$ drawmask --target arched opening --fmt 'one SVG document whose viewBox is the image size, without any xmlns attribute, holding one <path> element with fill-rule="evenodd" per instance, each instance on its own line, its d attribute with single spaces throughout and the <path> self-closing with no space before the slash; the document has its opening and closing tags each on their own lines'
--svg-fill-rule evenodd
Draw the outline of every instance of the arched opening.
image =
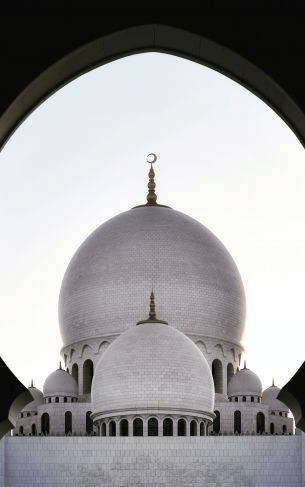
<svg viewBox="0 0 305 487">
<path fill-rule="evenodd" d="M 88 359 L 84 362 L 83 367 L 83 394 L 87 394 L 91 393 L 91 388 L 93 376 L 93 364 L 92 360 Z"/>
<path fill-rule="evenodd" d="M 155 418 L 150 418 L 148 421 L 148 436 L 158 436 L 158 420 Z"/>
<path fill-rule="evenodd" d="M 216 434 L 220 433 L 220 413 L 217 409 L 215 412 L 214 410 L 215 416 L 215 417 L 213 421 L 213 432 Z"/>
<path fill-rule="evenodd" d="M 216 393 L 222 393 L 223 391 L 223 369 L 221 361 L 219 359 L 215 359 L 212 363 L 212 374 L 214 382 L 215 390 Z"/>
<path fill-rule="evenodd" d="M 173 436 L 173 422 L 171 418 L 165 418 L 163 421 L 163 436 Z"/>
<path fill-rule="evenodd" d="M 229 363 L 227 366 L 227 385 L 228 385 L 230 381 L 234 374 L 234 368 L 232 363 Z"/>
<path fill-rule="evenodd" d="M 273 435 L 274 433 L 274 428 L 275 430 L 274 425 L 274 424 L 272 421 L 270 424 L 270 434 Z"/>
<path fill-rule="evenodd" d="M 194 420 L 192 420 L 190 424 L 190 436 L 197 436 L 197 422 Z"/>
<path fill-rule="evenodd" d="M 263 434 L 265 431 L 265 417 L 263 413 L 262 412 L 258 412 L 257 415 L 256 424 L 257 434 Z"/>
<path fill-rule="evenodd" d="M 72 434 L 72 415 L 71 411 L 66 411 L 65 414 L 65 435 Z"/>
<path fill-rule="evenodd" d="M 186 436 L 186 421 L 182 418 L 178 420 L 178 425 L 177 432 L 178 436 Z"/>
<path fill-rule="evenodd" d="M 78 364 L 74 363 L 72 367 L 72 376 L 75 380 L 77 383 L 78 385 L 79 379 L 79 375 Z"/>
<path fill-rule="evenodd" d="M 22 435 L 23 435 L 24 431 L 24 430 L 23 426 L 20 426 L 19 429 L 19 434 Z"/>
<path fill-rule="evenodd" d="M 50 425 L 49 414 L 47 413 L 43 413 L 41 417 L 41 430 L 42 434 L 46 435 L 49 434 L 50 430 Z"/>
<path fill-rule="evenodd" d="M 93 431 L 93 419 L 92 421 L 91 416 L 92 412 L 91 411 L 87 411 L 86 414 L 86 432 L 87 434 L 91 434 Z"/>
<path fill-rule="evenodd" d="M 254 402 L 254 398 L 255 397 L 251 396 L 251 402 Z"/>
<path fill-rule="evenodd" d="M 204 424 L 201 420 L 200 425 L 200 436 L 205 436 L 204 425 Z"/>
<path fill-rule="evenodd" d="M 33 423 L 31 427 L 31 432 L 32 436 L 36 436 L 37 432 L 35 423 L 34 425 Z"/>
<path fill-rule="evenodd" d="M 233 398 L 235 399 L 235 402 L 238 402 L 238 397 Z"/>
<path fill-rule="evenodd" d="M 143 422 L 141 418 L 135 418 L 133 422 L 133 436 L 143 436 Z"/>
<path fill-rule="evenodd" d="M 287 431 L 287 429 L 286 425 L 283 425 L 282 428 L 282 434 L 285 435 Z"/>
<path fill-rule="evenodd" d="M 128 420 L 126 419 L 122 419 L 120 422 L 120 436 L 124 436 L 125 437 L 129 435 L 129 427 Z"/>
<path fill-rule="evenodd" d="M 246 396 L 243 396 L 242 398 L 242 402 L 246 402 Z"/>
<path fill-rule="evenodd" d="M 280 416 L 282 416 L 282 412 L 280 410 L 279 415 Z"/>
<path fill-rule="evenodd" d="M 115 421 L 111 420 L 113 421 L 110 421 L 109 426 L 109 436 L 116 436 L 116 425 Z"/>
<path fill-rule="evenodd" d="M 68 402 L 67 401 L 67 397 L 65 395 L 64 399 L 64 403 Z"/>
<path fill-rule="evenodd" d="M 241 412 L 238 410 L 234 412 L 234 433 L 241 434 Z"/>
<path fill-rule="evenodd" d="M 55 403 L 59 403 L 59 397 L 55 397 Z"/>
<path fill-rule="evenodd" d="M 101 436 L 106 436 L 106 426 L 105 422 L 103 422 L 101 428 Z"/>
</svg>

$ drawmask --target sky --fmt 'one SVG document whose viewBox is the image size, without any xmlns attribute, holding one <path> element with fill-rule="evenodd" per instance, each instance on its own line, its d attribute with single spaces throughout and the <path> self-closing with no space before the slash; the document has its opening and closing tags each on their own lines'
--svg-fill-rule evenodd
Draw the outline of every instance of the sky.
<svg viewBox="0 0 305 487">
<path fill-rule="evenodd" d="M 275 377 L 276 386 L 283 387 L 304 361 L 305 287 L 305 152 L 294 133 L 264 102 L 232 80 L 204 66 L 167 54 L 147 53 L 131 56 L 105 65 L 78 78 L 54 94 L 34 111 L 15 132 L 0 154 L 0 269 L 1 355 L 11 369 L 24 384 L 29 386 L 32 378 L 37 387 L 42 388 L 45 377 L 59 366 L 61 342 L 57 315 L 59 290 L 66 267 L 77 248 L 96 227 L 117 214 L 145 201 L 147 190 L 147 153 L 154 152 L 159 156 L 155 166 L 158 201 L 192 216 L 207 227 L 221 240 L 235 260 L 244 284 L 247 301 L 246 327 L 242 342 L 246 350 L 247 366 L 259 375 L 265 389 Z"/>
</svg>

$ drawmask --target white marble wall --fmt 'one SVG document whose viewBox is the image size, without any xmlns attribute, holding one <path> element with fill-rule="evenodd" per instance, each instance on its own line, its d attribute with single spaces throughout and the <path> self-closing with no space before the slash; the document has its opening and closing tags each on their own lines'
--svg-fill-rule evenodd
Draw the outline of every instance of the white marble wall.
<svg viewBox="0 0 305 487">
<path fill-rule="evenodd" d="M 99 486 L 116 487 L 150 487 L 154 486 L 197 487 L 209 486 L 242 487 L 304 487 L 305 442 L 303 434 L 296 436 L 268 436 L 254 437 L 250 436 L 232 437 L 143 438 L 59 437 L 44 438 L 18 437 L 4 438 L 0 443 L 0 456 L 5 445 L 5 480 L 0 481 L 0 487 L 31 487 L 52 486 L 95 487 Z"/>
</svg>

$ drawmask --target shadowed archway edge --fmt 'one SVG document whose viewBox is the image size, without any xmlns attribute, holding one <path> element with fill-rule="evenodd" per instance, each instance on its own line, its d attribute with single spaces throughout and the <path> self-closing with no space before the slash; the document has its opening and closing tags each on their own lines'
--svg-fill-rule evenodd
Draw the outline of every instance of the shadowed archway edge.
<svg viewBox="0 0 305 487">
<path fill-rule="evenodd" d="M 305 147 L 305 114 L 281 86 L 262 70 L 244 58 L 225 47 L 200 35 L 170 26 L 158 24 L 131 27 L 102 37 L 84 45 L 65 56 L 46 70 L 27 86 L 11 104 L 3 114 L 0 120 L 0 150 L 26 117 L 51 95 L 66 84 L 83 74 L 106 63 L 134 54 L 148 52 L 157 52 L 175 55 L 209 67 L 236 81 L 256 95 L 266 103 L 285 121 Z"/>
</svg>

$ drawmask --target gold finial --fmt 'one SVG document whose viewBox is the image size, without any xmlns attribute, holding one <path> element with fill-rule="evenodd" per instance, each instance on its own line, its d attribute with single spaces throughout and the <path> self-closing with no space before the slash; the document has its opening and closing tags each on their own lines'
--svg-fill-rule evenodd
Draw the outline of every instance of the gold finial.
<svg viewBox="0 0 305 487">
<path fill-rule="evenodd" d="M 61 362 L 60 360 L 59 366 L 59 370 L 62 370 L 62 367 Z"/>
<path fill-rule="evenodd" d="M 272 386 L 275 387 L 275 382 L 273 377 L 272 382 Z"/>
<path fill-rule="evenodd" d="M 156 311 L 154 295 L 153 291 L 151 291 L 150 298 L 150 305 L 149 318 L 146 320 L 141 321 L 136 324 L 138 325 L 146 323 L 156 323 L 169 324 L 165 321 L 164 321 L 157 319 L 156 315 Z"/>
<path fill-rule="evenodd" d="M 247 369 L 246 364 L 246 360 L 244 360 L 244 369 Z"/>
<path fill-rule="evenodd" d="M 29 387 L 33 388 L 34 387 L 33 384 L 33 379 L 31 379 L 31 386 Z"/>
<path fill-rule="evenodd" d="M 149 181 L 147 186 L 149 191 L 147 195 L 147 206 L 157 206 L 157 196 L 155 192 L 156 185 L 154 180 L 155 174 L 152 164 L 156 162 L 157 158 L 156 154 L 152 153 L 151 153 L 146 157 L 147 162 L 151 165 L 149 173 Z"/>
</svg>

